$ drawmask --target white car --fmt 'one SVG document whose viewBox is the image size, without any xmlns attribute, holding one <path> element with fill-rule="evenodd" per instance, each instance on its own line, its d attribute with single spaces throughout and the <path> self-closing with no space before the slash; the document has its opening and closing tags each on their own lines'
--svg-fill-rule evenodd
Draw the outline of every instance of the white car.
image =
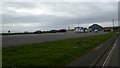
<svg viewBox="0 0 120 68">
<path fill-rule="evenodd" d="M 75 33 L 83 33 L 85 31 L 82 29 L 77 29 L 76 28 Z"/>
<path fill-rule="evenodd" d="M 96 33 L 99 31 L 96 29 L 93 31 Z"/>
<path fill-rule="evenodd" d="M 80 33 L 84 33 L 84 30 L 82 29 L 81 28 Z"/>
<path fill-rule="evenodd" d="M 87 31 L 89 30 L 85 29 L 85 33 L 89 32 Z"/>
<path fill-rule="evenodd" d="M 81 30 L 77 29 L 76 28 L 75 33 L 80 33 L 80 31 Z"/>
</svg>

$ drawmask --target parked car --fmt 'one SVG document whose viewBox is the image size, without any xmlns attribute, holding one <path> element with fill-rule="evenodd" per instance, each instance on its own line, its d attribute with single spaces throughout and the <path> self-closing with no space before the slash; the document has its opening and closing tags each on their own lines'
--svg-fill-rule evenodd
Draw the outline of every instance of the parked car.
<svg viewBox="0 0 120 68">
<path fill-rule="evenodd" d="M 96 29 L 93 31 L 96 33 L 99 31 Z"/>
<path fill-rule="evenodd" d="M 50 30 L 49 33 L 54 33 L 58 32 L 58 30 Z"/>
<path fill-rule="evenodd" d="M 76 33 L 80 33 L 80 29 L 76 29 L 75 32 Z"/>
<path fill-rule="evenodd" d="M 77 29 L 76 28 L 75 33 L 84 33 L 84 30 L 82 29 Z"/>
<path fill-rule="evenodd" d="M 85 29 L 85 33 L 89 32 L 87 31 L 89 30 Z"/>
<path fill-rule="evenodd" d="M 84 30 L 82 29 L 81 28 L 80 33 L 84 33 Z"/>
</svg>

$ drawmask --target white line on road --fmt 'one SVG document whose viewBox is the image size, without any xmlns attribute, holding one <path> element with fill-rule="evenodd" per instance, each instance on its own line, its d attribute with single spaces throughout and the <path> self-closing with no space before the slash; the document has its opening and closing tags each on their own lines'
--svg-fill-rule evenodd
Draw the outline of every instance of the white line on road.
<svg viewBox="0 0 120 68">
<path fill-rule="evenodd" d="M 116 45 L 116 42 L 119 40 L 117 39 L 114 44 L 114 45 L 108 55 L 105 61 L 102 66 L 102 68 L 107 64 L 108 64 L 109 61 L 113 51 Z"/>
</svg>

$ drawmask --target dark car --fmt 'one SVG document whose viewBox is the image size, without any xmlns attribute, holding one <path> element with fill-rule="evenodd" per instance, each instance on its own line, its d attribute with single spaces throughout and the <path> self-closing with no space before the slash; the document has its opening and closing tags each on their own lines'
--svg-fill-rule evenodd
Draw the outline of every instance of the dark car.
<svg viewBox="0 0 120 68">
<path fill-rule="evenodd" d="M 49 33 L 54 33 L 58 32 L 58 30 L 50 30 Z"/>
</svg>

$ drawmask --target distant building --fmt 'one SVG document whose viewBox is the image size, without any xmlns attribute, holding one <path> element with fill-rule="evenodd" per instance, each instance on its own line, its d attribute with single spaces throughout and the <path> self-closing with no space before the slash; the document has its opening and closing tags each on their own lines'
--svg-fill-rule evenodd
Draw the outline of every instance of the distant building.
<svg viewBox="0 0 120 68">
<path fill-rule="evenodd" d="M 105 27 L 104 26 L 103 31 L 107 32 L 105 31 L 113 31 L 113 27 Z"/>
<path fill-rule="evenodd" d="M 115 31 L 119 29 L 120 27 L 119 26 L 115 26 L 113 27 L 104 27 L 104 29 L 102 30 L 107 31 Z"/>
<path fill-rule="evenodd" d="M 90 31 L 99 30 L 97 31 L 102 31 L 103 27 L 97 24 L 94 24 L 90 26 L 89 29 Z"/>
</svg>

